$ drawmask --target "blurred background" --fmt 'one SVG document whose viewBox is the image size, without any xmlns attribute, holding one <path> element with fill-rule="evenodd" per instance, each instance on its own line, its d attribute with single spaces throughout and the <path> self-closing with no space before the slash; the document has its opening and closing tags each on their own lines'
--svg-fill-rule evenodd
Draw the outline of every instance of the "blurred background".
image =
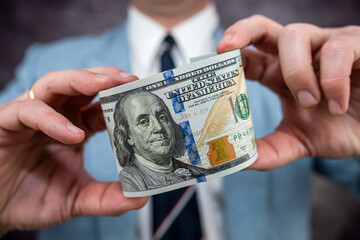
<svg viewBox="0 0 360 240">
<path fill-rule="evenodd" d="M 21 60 L 27 48 L 32 44 L 36 42 L 44 43 L 65 37 L 87 34 L 99 34 L 109 28 L 119 26 L 125 17 L 128 0 L 104 0 L 100 1 L 92 0 L 14 0 L 10 1 L 0 0 L 0 55 L 0 89 L 13 78 L 15 68 Z M 226 0 L 215 0 L 221 16 L 222 25 L 226 28 L 236 21 L 254 14 L 261 14 L 273 19 L 285 25 L 292 22 L 302 22 L 315 24 L 324 27 L 334 27 L 346 25 L 360 25 L 360 0 L 354 0 Z M 345 240 L 360 239 L 360 203 L 355 197 L 340 186 L 317 174 L 314 174 L 312 192 L 312 240 Z M 33 239 L 37 232 L 11 232 L 5 236 L 3 240 L 26 239 Z"/>
</svg>

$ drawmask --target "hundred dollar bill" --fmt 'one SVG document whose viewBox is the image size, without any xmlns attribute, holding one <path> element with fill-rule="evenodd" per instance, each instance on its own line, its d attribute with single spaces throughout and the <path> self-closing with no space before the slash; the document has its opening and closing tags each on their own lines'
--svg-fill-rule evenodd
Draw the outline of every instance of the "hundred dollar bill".
<svg viewBox="0 0 360 240">
<path fill-rule="evenodd" d="M 99 96 L 112 146 L 120 179 L 125 197 L 148 196 L 224 176 L 248 167 L 257 159 L 257 150 L 245 82 L 244 73 L 239 49 L 223 54 L 201 58 L 197 58 L 195 62 L 136 81 L 100 92 Z"/>
</svg>

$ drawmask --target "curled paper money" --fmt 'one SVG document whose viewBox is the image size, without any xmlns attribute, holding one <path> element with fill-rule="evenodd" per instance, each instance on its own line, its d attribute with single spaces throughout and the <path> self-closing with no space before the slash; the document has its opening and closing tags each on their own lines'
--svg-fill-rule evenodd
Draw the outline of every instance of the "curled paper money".
<svg viewBox="0 0 360 240">
<path fill-rule="evenodd" d="M 257 152 L 243 69 L 239 49 L 226 53 L 205 58 L 197 58 L 195 62 L 130 83 L 100 92 L 99 96 L 111 142 L 121 183 L 125 196 L 130 197 L 148 196 L 224 176 L 248 167 L 257 159 Z"/>
</svg>

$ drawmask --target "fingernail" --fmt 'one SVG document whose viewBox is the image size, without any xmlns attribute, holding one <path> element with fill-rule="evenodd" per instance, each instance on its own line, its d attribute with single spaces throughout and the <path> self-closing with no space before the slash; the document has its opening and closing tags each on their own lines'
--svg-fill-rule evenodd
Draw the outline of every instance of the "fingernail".
<svg viewBox="0 0 360 240">
<path fill-rule="evenodd" d="M 339 102 L 333 99 L 330 99 L 328 102 L 329 109 L 332 114 L 337 115 L 341 114 L 343 113 L 340 105 Z"/>
<path fill-rule="evenodd" d="M 75 126 L 71 124 L 67 124 L 67 128 L 75 135 L 80 134 L 78 133 L 84 132 L 82 130 Z"/>
<path fill-rule="evenodd" d="M 224 35 L 221 41 L 222 42 L 230 42 L 232 40 L 233 36 L 231 34 L 228 34 Z"/>
<path fill-rule="evenodd" d="M 301 105 L 301 106 L 306 107 L 310 107 L 316 105 L 317 102 L 313 95 L 308 91 L 306 90 L 301 90 L 297 92 L 297 96 L 299 101 Z"/>
</svg>

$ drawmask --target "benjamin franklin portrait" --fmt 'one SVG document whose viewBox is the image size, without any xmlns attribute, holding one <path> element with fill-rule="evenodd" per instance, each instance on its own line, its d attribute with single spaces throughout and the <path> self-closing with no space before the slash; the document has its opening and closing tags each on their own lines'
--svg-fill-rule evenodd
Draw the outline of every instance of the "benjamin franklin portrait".
<svg viewBox="0 0 360 240">
<path fill-rule="evenodd" d="M 176 124 L 172 118 L 168 108 L 162 99 L 152 93 L 140 90 L 125 92 L 120 98 L 116 104 L 114 114 L 115 125 L 114 132 L 114 142 L 116 149 L 117 158 L 121 167 L 123 168 L 120 174 L 121 183 L 124 190 L 129 192 L 150 190 L 181 182 L 206 174 L 208 170 L 186 164 L 176 159 L 185 154 L 186 150 L 184 143 L 184 134 L 181 128 Z"/>
</svg>

